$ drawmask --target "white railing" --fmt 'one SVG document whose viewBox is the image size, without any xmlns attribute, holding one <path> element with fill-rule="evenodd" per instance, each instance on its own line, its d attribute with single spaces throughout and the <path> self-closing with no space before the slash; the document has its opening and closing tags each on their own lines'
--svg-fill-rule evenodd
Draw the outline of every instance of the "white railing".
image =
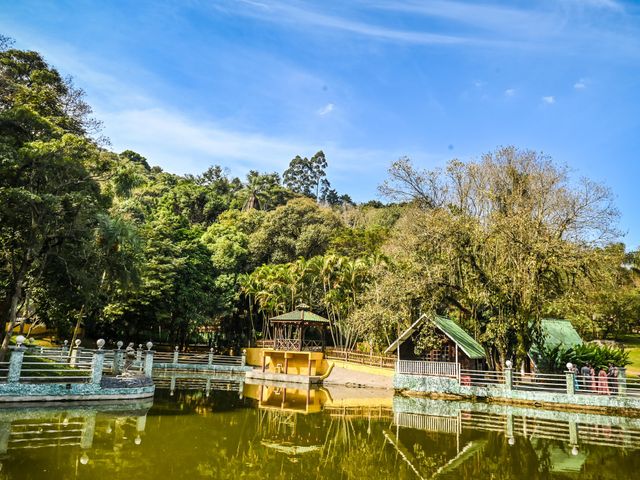
<svg viewBox="0 0 640 480">
<path fill-rule="evenodd" d="M 90 381 L 91 377 L 91 361 L 87 369 L 83 360 L 80 364 L 72 365 L 57 361 L 41 356 L 32 350 L 27 350 L 24 355 L 20 365 L 19 379 L 20 383 L 84 383 Z"/>
<path fill-rule="evenodd" d="M 498 385 L 502 387 L 505 383 L 505 378 L 503 372 L 491 371 L 483 371 L 464 369 L 460 369 L 460 385 L 465 386 L 474 386 L 489 387 Z"/>
<path fill-rule="evenodd" d="M 567 392 L 567 380 L 566 375 L 562 374 L 520 373 L 522 372 L 513 372 L 513 390 L 541 391 L 565 393 Z"/>
<path fill-rule="evenodd" d="M 458 363 L 452 362 L 419 361 L 403 360 L 398 360 L 396 366 L 396 372 L 401 374 L 430 376 L 436 376 L 458 378 L 460 372 Z"/>
<path fill-rule="evenodd" d="M 240 356 L 215 355 L 211 352 L 207 353 L 190 353 L 173 351 L 175 352 L 156 352 L 154 356 L 154 364 L 172 364 L 195 365 L 224 365 L 239 366 L 244 365 L 245 357 Z"/>
</svg>

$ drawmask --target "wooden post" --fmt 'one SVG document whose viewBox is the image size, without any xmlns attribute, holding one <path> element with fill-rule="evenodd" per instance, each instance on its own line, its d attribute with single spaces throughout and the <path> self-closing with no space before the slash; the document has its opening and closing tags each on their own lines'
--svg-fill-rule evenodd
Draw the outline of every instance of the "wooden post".
<svg viewBox="0 0 640 480">
<path fill-rule="evenodd" d="M 264 351 L 262 354 L 262 372 L 265 372 L 266 366 L 266 354 Z"/>
</svg>

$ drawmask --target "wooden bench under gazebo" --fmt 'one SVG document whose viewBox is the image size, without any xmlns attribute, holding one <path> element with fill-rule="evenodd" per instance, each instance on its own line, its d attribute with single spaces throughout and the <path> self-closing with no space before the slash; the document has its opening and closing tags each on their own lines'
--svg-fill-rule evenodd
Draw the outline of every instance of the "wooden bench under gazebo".
<svg viewBox="0 0 640 480">
<path fill-rule="evenodd" d="M 329 320 L 310 311 L 307 305 L 298 305 L 295 310 L 269 319 L 273 334 L 273 348 L 265 349 L 262 354 L 261 365 L 261 371 L 249 372 L 248 377 L 290 382 L 303 383 L 320 383 L 323 366 L 325 339 L 325 330 L 329 325 Z"/>
</svg>

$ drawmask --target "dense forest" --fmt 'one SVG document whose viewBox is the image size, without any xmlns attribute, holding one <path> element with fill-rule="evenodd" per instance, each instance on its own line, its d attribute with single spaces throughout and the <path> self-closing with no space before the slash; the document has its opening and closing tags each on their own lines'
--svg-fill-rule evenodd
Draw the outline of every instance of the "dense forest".
<svg viewBox="0 0 640 480">
<path fill-rule="evenodd" d="M 266 335 L 265 319 L 303 303 L 331 320 L 331 338 L 335 345 L 380 352 L 421 313 L 435 312 L 453 317 L 486 346 L 495 361 L 523 356 L 538 336 L 541 317 L 570 318 L 585 337 L 612 337 L 637 327 L 640 308 L 639 257 L 621 244 L 612 192 L 594 181 L 574 178 L 564 165 L 538 152 L 506 146 L 471 161 L 451 160 L 444 168 L 424 171 L 404 157 L 391 164 L 378 200 L 357 204 L 331 187 L 324 152 L 299 152 L 283 173 L 250 171 L 244 179 L 235 177 L 222 166 L 212 166 L 200 174 L 183 176 L 165 172 L 140 152 L 112 152 L 81 90 L 36 52 L 13 49 L 11 40 L 0 36 L 0 317 L 11 326 L 19 322 L 42 322 L 68 340 L 79 323 L 90 337 L 183 344 L 210 339 L 217 350 L 246 345 Z M 417 348 L 429 348 L 437 339 L 425 328 Z"/>
</svg>

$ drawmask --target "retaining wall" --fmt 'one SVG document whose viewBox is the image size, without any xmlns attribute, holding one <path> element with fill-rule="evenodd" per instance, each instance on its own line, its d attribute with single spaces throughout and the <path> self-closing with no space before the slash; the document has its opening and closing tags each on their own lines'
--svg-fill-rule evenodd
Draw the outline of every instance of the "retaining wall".
<svg viewBox="0 0 640 480">
<path fill-rule="evenodd" d="M 485 398 L 517 403 L 545 403 L 561 405 L 574 408 L 627 409 L 631 410 L 640 409 L 640 398 L 605 395 L 570 394 L 557 392 L 532 391 L 524 390 L 508 390 L 505 385 L 485 386 L 461 386 L 456 378 L 444 377 L 436 377 L 401 374 L 395 373 L 394 378 L 394 388 L 399 391 L 450 395 L 469 398 Z"/>
</svg>

